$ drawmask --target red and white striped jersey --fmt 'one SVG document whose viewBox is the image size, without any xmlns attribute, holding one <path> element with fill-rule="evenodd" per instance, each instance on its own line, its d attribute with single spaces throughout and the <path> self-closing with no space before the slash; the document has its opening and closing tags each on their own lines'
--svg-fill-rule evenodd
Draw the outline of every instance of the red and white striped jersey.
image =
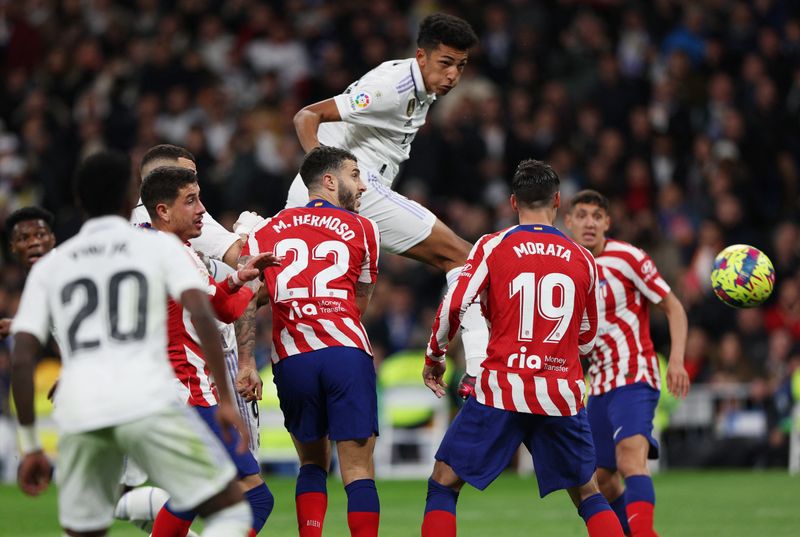
<svg viewBox="0 0 800 537">
<path fill-rule="evenodd" d="M 608 239 L 601 254 L 595 257 L 599 273 L 599 290 L 598 309 L 599 325 L 596 346 L 590 356 L 589 374 L 590 378 L 590 395 L 598 395 L 619 387 L 642 381 L 656 389 L 660 389 L 660 378 L 658 361 L 650 335 L 648 301 L 657 304 L 670 292 L 670 288 L 661 276 L 651 258 L 643 251 L 626 242 Z"/>
<path fill-rule="evenodd" d="M 544 225 L 520 225 L 482 237 L 474 247 L 457 281 L 445 297 L 438 311 L 427 353 L 432 360 L 443 359 L 447 344 L 454 337 L 466 308 L 479 297 L 491 330 L 486 356 L 476 383 L 476 401 L 489 406 L 512 411 L 557 416 L 575 415 L 582 407 L 585 387 L 580 358 L 593 348 L 597 325 L 596 267 L 592 255 L 553 227 Z"/>
<path fill-rule="evenodd" d="M 313 200 L 304 207 L 285 209 L 262 223 L 254 229 L 242 251 L 243 256 L 267 252 L 286 257 L 281 267 L 271 267 L 265 270 L 265 282 L 269 290 L 273 314 L 273 344 L 272 359 L 275 363 L 289 356 L 335 346 L 356 347 L 372 355 L 372 348 L 360 319 L 361 313 L 356 304 L 356 286 L 358 282 L 372 284 L 376 283 L 379 252 L 379 234 L 377 226 L 373 221 L 322 200 Z"/>
<path fill-rule="evenodd" d="M 219 400 L 216 386 L 205 360 L 200 344 L 200 340 L 192 323 L 189 313 L 176 301 L 169 299 L 167 303 L 168 319 L 168 355 L 175 374 L 180 399 L 191 406 L 209 407 L 218 404 Z M 253 295 L 252 291 L 244 286 L 234 291 L 228 285 L 227 280 L 220 283 L 214 281 L 204 263 L 190 246 L 184 245 L 197 270 L 208 283 L 206 289 L 217 318 L 217 325 L 220 330 L 223 348 L 231 346 L 230 337 L 225 337 L 227 326 L 243 314 Z"/>
</svg>

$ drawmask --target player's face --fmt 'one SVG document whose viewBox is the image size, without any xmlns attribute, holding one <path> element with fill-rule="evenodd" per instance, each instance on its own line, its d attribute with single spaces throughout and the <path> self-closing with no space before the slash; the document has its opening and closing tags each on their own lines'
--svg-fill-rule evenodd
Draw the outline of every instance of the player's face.
<svg viewBox="0 0 800 537">
<path fill-rule="evenodd" d="M 610 218 L 606 211 L 598 205 L 578 203 L 566 216 L 565 223 L 575 241 L 581 245 L 592 251 L 603 244 L 605 240 L 605 234 L 610 226 Z"/>
<path fill-rule="evenodd" d="M 351 160 L 345 160 L 340 168 L 338 176 L 338 190 L 337 194 L 338 198 L 339 206 L 356 213 L 360 208 L 361 197 L 366 188 L 361 178 L 359 169 L 356 162 Z"/>
<path fill-rule="evenodd" d="M 446 95 L 450 91 L 458 84 L 468 59 L 468 52 L 441 44 L 429 52 L 418 48 L 416 56 L 423 78 L 426 90 L 440 96 Z"/>
<path fill-rule="evenodd" d="M 55 237 L 52 231 L 44 221 L 40 219 L 18 222 L 14 227 L 11 238 L 11 251 L 13 255 L 17 257 L 22 264 L 25 270 L 28 272 L 35 263 L 55 246 Z"/>
<path fill-rule="evenodd" d="M 200 189 L 198 183 L 191 183 L 181 188 L 176 199 L 168 211 L 169 216 L 170 230 L 178 236 L 183 241 L 201 236 L 203 224 L 202 218 L 206 211 L 200 199 Z"/>
</svg>

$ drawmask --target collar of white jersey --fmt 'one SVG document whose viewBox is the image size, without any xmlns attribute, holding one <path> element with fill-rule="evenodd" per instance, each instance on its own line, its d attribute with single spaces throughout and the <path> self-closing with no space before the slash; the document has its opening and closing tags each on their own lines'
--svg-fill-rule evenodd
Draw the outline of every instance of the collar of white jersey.
<svg viewBox="0 0 800 537">
<path fill-rule="evenodd" d="M 416 58 L 411 58 L 410 65 L 411 63 L 411 73 L 415 88 L 415 94 L 419 103 L 426 103 L 430 105 L 434 101 L 436 100 L 436 93 L 427 93 L 424 84 L 424 80 L 418 63 Z"/>
<path fill-rule="evenodd" d="M 116 215 L 105 215 L 103 216 L 91 218 L 85 222 L 81 228 L 80 233 L 90 233 L 95 231 L 112 227 L 118 227 L 122 226 L 130 228 L 130 224 L 127 220 L 120 216 Z"/>
</svg>

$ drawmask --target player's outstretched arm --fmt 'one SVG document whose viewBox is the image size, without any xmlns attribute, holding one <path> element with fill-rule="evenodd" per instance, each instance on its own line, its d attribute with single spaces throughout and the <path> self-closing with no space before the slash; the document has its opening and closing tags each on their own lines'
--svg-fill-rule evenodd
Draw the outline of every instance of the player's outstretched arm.
<svg viewBox="0 0 800 537">
<path fill-rule="evenodd" d="M 688 394 L 690 383 L 689 377 L 684 365 L 684 360 L 688 328 L 688 321 L 686 313 L 682 305 L 674 293 L 670 292 L 657 304 L 664 312 L 667 317 L 670 335 L 670 353 L 667 371 L 667 388 L 675 397 L 684 398 Z"/>
<path fill-rule="evenodd" d="M 14 401 L 16 406 L 20 429 L 21 450 L 24 456 L 19 468 L 18 479 L 21 490 L 26 494 L 35 496 L 39 494 L 48 488 L 52 468 L 42 450 L 35 432 L 34 389 L 34 366 L 36 358 L 42 350 L 42 345 L 36 337 L 26 332 L 18 332 L 15 337 L 15 343 L 12 355 L 12 365 L 11 378 Z"/>
<path fill-rule="evenodd" d="M 333 97 L 325 100 L 309 105 L 299 111 L 294 117 L 294 123 L 300 144 L 307 153 L 320 145 L 317 133 L 320 124 L 326 122 L 341 121 L 341 117 Z"/>
<path fill-rule="evenodd" d="M 189 312 L 191 320 L 199 337 L 203 354 L 212 374 L 214 379 L 225 379 L 227 374 L 219 334 L 216 327 L 214 313 L 207 294 L 197 289 L 189 289 L 181 294 L 180 300 L 185 310 Z M 233 398 L 226 381 L 219 380 L 216 384 L 220 399 L 220 403 L 217 415 L 217 419 L 221 426 L 223 436 L 226 441 L 230 440 L 229 426 L 234 426 L 240 433 L 242 441 L 238 447 L 239 452 L 246 451 L 249 441 L 249 435 L 242 423 L 238 413 L 233 404 Z"/>
</svg>

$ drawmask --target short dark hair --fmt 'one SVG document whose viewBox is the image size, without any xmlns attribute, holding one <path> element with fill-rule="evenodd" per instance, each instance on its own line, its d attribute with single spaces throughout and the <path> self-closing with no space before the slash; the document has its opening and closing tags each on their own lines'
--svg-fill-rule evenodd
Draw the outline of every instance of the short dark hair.
<svg viewBox="0 0 800 537">
<path fill-rule="evenodd" d="M 304 184 L 309 188 L 315 183 L 321 180 L 322 176 L 327 173 L 339 170 L 345 160 L 351 160 L 357 163 L 357 158 L 350 152 L 340 148 L 329 146 L 318 146 L 310 151 L 305 157 L 300 167 L 300 174 Z"/>
<path fill-rule="evenodd" d="M 185 158 L 195 163 L 196 163 L 195 156 L 185 148 L 169 144 L 160 144 L 151 148 L 143 155 L 140 166 L 140 169 L 150 162 L 161 159 L 168 160 L 172 160 L 176 161 L 180 158 Z"/>
<path fill-rule="evenodd" d="M 113 150 L 99 152 L 88 157 L 79 165 L 75 179 L 75 191 L 78 202 L 89 217 L 119 214 L 131 193 L 131 163 L 129 157 L 124 153 Z"/>
<path fill-rule="evenodd" d="M 174 202 L 183 187 L 197 182 L 197 175 L 192 171 L 183 167 L 173 166 L 162 166 L 153 170 L 143 179 L 140 193 L 142 202 L 153 221 L 157 218 L 156 206 L 161 203 L 170 204 Z"/>
<path fill-rule="evenodd" d="M 603 209 L 607 212 L 609 211 L 609 199 L 597 191 L 589 189 L 585 189 L 576 193 L 572 198 L 570 202 L 569 211 L 567 212 L 572 212 L 576 205 L 583 204 L 595 205 Z"/>
<path fill-rule="evenodd" d="M 421 23 L 417 40 L 418 47 L 428 51 L 434 49 L 441 44 L 462 51 L 468 50 L 478 43 L 478 38 L 470 24 L 466 21 L 456 16 L 443 13 L 436 13 L 425 17 Z"/>
<path fill-rule="evenodd" d="M 37 220 L 42 220 L 52 233 L 55 219 L 53 214 L 43 208 L 35 206 L 27 206 L 19 209 L 10 214 L 6 219 L 5 225 L 7 236 L 11 236 L 16 225 L 22 222 Z"/>
<path fill-rule="evenodd" d="M 551 166 L 539 160 L 528 159 L 520 162 L 515 171 L 512 180 L 512 192 L 516 198 L 518 203 L 529 208 L 541 208 L 551 201 L 555 195 L 559 191 L 560 181 L 558 176 Z"/>
</svg>

